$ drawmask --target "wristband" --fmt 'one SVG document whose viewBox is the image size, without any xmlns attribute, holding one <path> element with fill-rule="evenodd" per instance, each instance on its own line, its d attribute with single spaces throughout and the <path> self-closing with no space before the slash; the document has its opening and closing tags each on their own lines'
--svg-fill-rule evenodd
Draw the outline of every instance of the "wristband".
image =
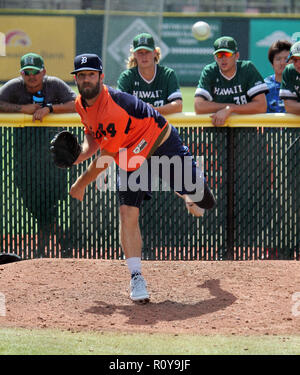
<svg viewBox="0 0 300 375">
<path fill-rule="evenodd" d="M 48 107 L 51 114 L 52 112 L 53 114 L 53 107 L 51 103 L 49 103 L 45 105 L 47 106 L 45 107 Z"/>
</svg>

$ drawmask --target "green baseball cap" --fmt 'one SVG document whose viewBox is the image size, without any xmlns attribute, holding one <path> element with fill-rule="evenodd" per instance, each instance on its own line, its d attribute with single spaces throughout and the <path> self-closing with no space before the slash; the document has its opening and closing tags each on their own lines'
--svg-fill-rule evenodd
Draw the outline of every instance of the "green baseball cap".
<svg viewBox="0 0 300 375">
<path fill-rule="evenodd" d="M 289 62 L 290 59 L 295 56 L 296 57 L 300 57 L 300 41 L 299 41 L 295 43 L 291 46 L 289 57 L 288 55 L 288 57 L 286 62 Z"/>
<path fill-rule="evenodd" d="M 227 36 L 225 36 L 218 38 L 214 43 L 214 50 L 215 48 L 214 54 L 218 53 L 219 52 L 227 52 L 236 53 L 238 50 L 237 46 L 237 42 L 231 37 Z"/>
<path fill-rule="evenodd" d="M 44 63 L 43 59 L 40 55 L 33 53 L 29 53 L 22 56 L 20 62 L 21 67 L 20 71 L 23 71 L 27 69 L 32 69 L 40 71 L 43 69 L 44 69 Z"/>
<path fill-rule="evenodd" d="M 138 35 L 133 39 L 133 52 L 135 52 L 141 49 L 145 49 L 151 51 L 152 51 L 155 49 L 155 45 L 154 40 L 151 34 L 146 33 L 142 33 Z"/>
</svg>

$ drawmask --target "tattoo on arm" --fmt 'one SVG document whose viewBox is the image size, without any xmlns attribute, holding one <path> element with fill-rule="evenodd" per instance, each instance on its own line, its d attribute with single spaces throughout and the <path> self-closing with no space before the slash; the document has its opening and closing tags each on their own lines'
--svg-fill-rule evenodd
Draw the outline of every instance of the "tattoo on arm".
<svg viewBox="0 0 300 375">
<path fill-rule="evenodd" d="M 9 103 L 7 102 L 0 101 L 0 112 L 6 112 L 4 113 L 12 112 L 10 113 L 20 112 L 21 110 L 21 105 Z"/>
</svg>

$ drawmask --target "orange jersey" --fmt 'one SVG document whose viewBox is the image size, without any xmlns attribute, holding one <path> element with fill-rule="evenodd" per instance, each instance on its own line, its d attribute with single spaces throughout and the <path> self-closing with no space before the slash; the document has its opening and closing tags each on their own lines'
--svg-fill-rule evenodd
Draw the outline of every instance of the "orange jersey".
<svg viewBox="0 0 300 375">
<path fill-rule="evenodd" d="M 137 169 L 140 165 L 135 161 L 147 159 L 157 142 L 156 142 L 167 125 L 167 120 L 149 105 L 134 96 L 114 89 L 103 84 L 103 88 L 95 103 L 90 107 L 85 106 L 80 94 L 76 100 L 76 110 L 80 116 L 85 128 L 85 134 L 91 134 L 101 148 L 111 153 L 117 153 L 115 160 L 120 167 L 129 171 Z M 126 159 L 121 157 L 126 154 Z"/>
</svg>

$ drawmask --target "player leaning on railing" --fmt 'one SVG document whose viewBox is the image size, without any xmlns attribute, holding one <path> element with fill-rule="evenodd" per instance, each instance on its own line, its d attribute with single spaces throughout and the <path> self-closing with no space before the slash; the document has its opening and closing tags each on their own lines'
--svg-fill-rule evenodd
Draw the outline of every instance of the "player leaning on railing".
<svg viewBox="0 0 300 375">
<path fill-rule="evenodd" d="M 0 112 L 11 113 L 23 113 L 32 116 L 32 121 L 36 123 L 30 127 L 19 129 L 13 129 L 14 143 L 14 180 L 17 186 L 24 205 L 36 220 L 38 229 L 36 256 L 44 257 L 46 250 L 50 245 L 51 238 L 56 233 L 56 240 L 60 245 L 62 256 L 71 256 L 73 244 L 69 237 L 58 224 L 58 201 L 65 199 L 67 192 L 67 172 L 54 169 L 46 146 L 53 136 L 51 128 L 42 125 L 43 119 L 50 114 L 69 113 L 75 112 L 75 103 L 76 93 L 63 81 L 57 77 L 47 75 L 44 60 L 40 55 L 33 53 L 28 53 L 21 57 L 19 76 L 8 81 L 0 89 Z"/>
<path fill-rule="evenodd" d="M 133 301 L 148 302 L 149 297 L 145 281 L 141 274 L 141 262 L 142 240 L 139 224 L 139 218 L 140 208 L 144 200 L 148 200 L 152 177 L 158 176 L 168 182 L 170 187 L 181 195 L 189 204 L 188 209 L 196 216 L 203 216 L 203 209 L 212 209 L 215 205 L 215 199 L 209 188 L 202 172 L 197 166 L 187 147 L 183 145 L 177 131 L 158 111 L 135 96 L 108 87 L 103 82 L 104 78 L 101 59 L 97 55 L 91 54 L 84 54 L 76 57 L 74 62 L 75 68 L 72 73 L 76 75 L 76 81 L 80 94 L 76 100 L 76 109 L 80 116 L 85 129 L 85 139 L 82 145 L 82 151 L 74 164 L 78 164 L 90 158 L 100 149 L 102 154 L 93 160 L 85 172 L 73 184 L 70 191 L 70 195 L 79 201 L 83 200 L 86 188 L 91 182 L 95 181 L 99 174 L 105 171 L 111 162 L 115 161 L 120 167 L 118 189 L 121 230 L 120 231 L 121 243 L 131 275 L 131 291 L 130 296 Z M 170 169 L 167 177 L 160 168 L 154 172 L 151 168 L 154 157 L 167 159 L 176 158 L 180 160 L 180 182 L 177 178 L 179 171 L 170 165 Z M 141 172 L 140 181 L 145 175 L 148 182 L 145 188 L 135 189 L 136 185 L 132 189 L 132 178 L 137 172 Z M 186 175 L 190 171 L 194 187 L 186 185 Z M 56 159 L 55 139 L 50 147 Z M 179 181 L 181 189 L 177 188 Z M 143 172 L 146 167 L 146 176 Z"/>
<path fill-rule="evenodd" d="M 292 62 L 292 64 L 288 64 L 285 69 L 282 76 L 282 80 L 279 94 L 280 98 L 284 100 L 286 112 L 298 115 L 300 114 L 300 40 L 291 46 L 290 53 L 287 60 L 288 63 Z"/>
<path fill-rule="evenodd" d="M 147 33 L 138 34 L 133 40 L 133 43 L 127 65 L 128 69 L 122 72 L 118 80 L 118 89 L 136 96 L 147 103 L 150 104 L 164 116 L 181 112 L 182 110 L 182 96 L 178 79 L 175 71 L 170 68 L 159 64 L 161 57 L 161 49 L 155 45 L 153 36 Z"/>
<path fill-rule="evenodd" d="M 216 126 L 221 126 L 225 124 L 226 120 L 232 113 L 241 114 L 252 114 L 265 113 L 267 109 L 267 104 L 265 95 L 268 91 L 268 88 L 262 77 L 251 61 L 239 60 L 239 54 L 237 44 L 233 37 L 225 36 L 217 39 L 214 43 L 214 52 L 215 62 L 208 65 L 203 69 L 195 94 L 194 106 L 196 114 L 201 114 L 212 113 L 212 124 Z"/>
</svg>

